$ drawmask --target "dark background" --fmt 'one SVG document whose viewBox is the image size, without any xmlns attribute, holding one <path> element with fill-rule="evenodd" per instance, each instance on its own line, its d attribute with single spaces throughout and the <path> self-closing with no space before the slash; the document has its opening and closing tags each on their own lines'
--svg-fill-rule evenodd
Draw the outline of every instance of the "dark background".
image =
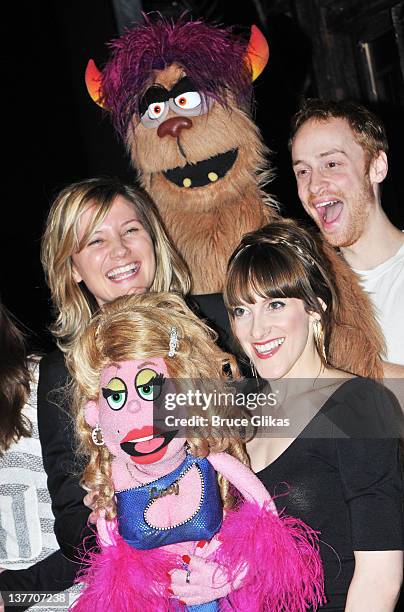
<svg viewBox="0 0 404 612">
<path fill-rule="evenodd" d="M 128 181 L 135 181 L 126 153 L 100 109 L 89 98 L 84 85 L 84 71 L 89 58 L 94 58 L 99 68 L 107 60 L 108 52 L 105 44 L 139 13 L 139 3 L 128 0 L 70 0 L 66 2 L 44 1 L 27 5 L 15 4 L 6 23 L 5 49 L 2 55 L 3 81 L 3 143 L 2 237 L 1 296 L 6 305 L 29 330 L 32 347 L 47 350 L 52 344 L 46 329 L 52 315 L 39 259 L 39 245 L 44 221 L 49 205 L 59 190 L 70 182 L 101 174 L 114 175 Z M 290 116 L 296 111 L 301 95 L 336 99 L 351 98 L 364 102 L 376 110 L 386 122 L 391 146 L 389 177 L 384 186 L 384 206 L 393 222 L 404 228 L 402 165 L 404 82 L 403 2 L 383 0 L 279 0 L 231 2 L 201 0 L 170 2 L 142 2 L 145 12 L 156 10 L 175 17 L 186 9 L 196 16 L 236 27 L 236 31 L 247 33 L 252 23 L 256 23 L 269 39 L 271 52 L 269 64 L 256 83 L 256 120 L 273 155 L 272 160 L 277 169 L 277 177 L 267 189 L 280 200 L 284 215 L 305 218 L 297 198 L 287 147 Z"/>
</svg>

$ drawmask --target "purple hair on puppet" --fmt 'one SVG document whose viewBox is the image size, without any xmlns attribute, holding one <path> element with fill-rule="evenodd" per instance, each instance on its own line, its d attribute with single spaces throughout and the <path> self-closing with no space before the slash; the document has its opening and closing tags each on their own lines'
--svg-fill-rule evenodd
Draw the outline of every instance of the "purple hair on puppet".
<svg viewBox="0 0 404 612">
<path fill-rule="evenodd" d="M 103 106 L 110 112 L 116 129 L 124 139 L 133 114 L 139 115 L 139 98 L 152 83 L 154 70 L 163 70 L 170 65 L 176 64 L 182 67 L 199 92 L 210 96 L 226 107 L 226 94 L 231 93 L 238 105 L 248 109 L 251 103 L 253 94 L 251 69 L 245 59 L 248 43 L 233 35 L 230 28 L 217 27 L 198 21 L 191 21 L 187 15 L 183 15 L 176 23 L 163 17 L 157 13 L 158 20 L 152 21 L 149 15 L 144 15 L 145 23 L 127 30 L 123 36 L 108 43 L 113 53 L 102 73 L 101 86 Z M 208 38 L 210 45 L 205 45 Z"/>
<path fill-rule="evenodd" d="M 251 117 L 254 80 L 263 72 L 269 57 L 269 47 L 264 35 L 252 24 L 249 39 L 236 35 L 228 28 L 192 20 L 186 13 L 176 22 L 154 13 L 110 43 L 111 56 L 101 73 L 90 59 L 84 77 L 92 100 L 105 109 L 127 148 L 141 184 L 156 204 L 173 242 L 189 267 L 192 275 L 194 294 L 213 293 L 222 290 L 227 261 L 242 235 L 264 225 L 277 216 L 270 198 L 262 188 L 270 178 L 265 146 Z"/>
</svg>

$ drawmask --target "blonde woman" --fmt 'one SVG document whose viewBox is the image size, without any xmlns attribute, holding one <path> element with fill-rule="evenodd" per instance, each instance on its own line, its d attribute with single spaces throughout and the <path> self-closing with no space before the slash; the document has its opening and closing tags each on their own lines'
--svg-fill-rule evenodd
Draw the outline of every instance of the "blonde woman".
<svg viewBox="0 0 404 612">
<path fill-rule="evenodd" d="M 146 194 L 117 180 L 106 178 L 94 178 L 70 185 L 59 194 L 49 212 L 42 243 L 41 257 L 57 319 L 51 328 L 61 350 L 66 354 L 74 341 L 83 331 L 92 315 L 98 307 L 124 294 L 171 290 L 186 294 L 190 291 L 190 277 L 185 265 L 169 241 L 153 203 Z"/>
<path fill-rule="evenodd" d="M 55 316 L 55 321 L 51 328 L 59 349 L 41 359 L 38 392 L 38 422 L 44 462 L 55 520 L 55 533 L 64 555 L 77 561 L 77 550 L 84 537 L 91 533 L 87 528 L 88 509 L 83 505 L 84 490 L 79 486 L 77 473 L 80 469 L 75 460 L 73 426 L 70 409 L 71 405 L 65 386 L 70 379 L 67 368 L 72 344 L 86 328 L 92 315 L 106 303 L 124 294 L 172 290 L 187 294 L 190 288 L 190 277 L 184 264 L 171 245 L 152 202 L 144 193 L 110 178 L 93 178 L 69 185 L 58 195 L 49 212 L 42 243 L 42 262 L 50 289 Z"/>
<path fill-rule="evenodd" d="M 69 185 L 58 195 L 49 212 L 42 243 L 42 262 L 51 294 L 55 317 L 51 330 L 59 348 L 43 358 L 40 366 L 38 392 L 38 422 L 44 462 L 55 520 L 55 534 L 65 556 L 77 561 L 79 548 L 84 537 L 92 538 L 93 532 L 87 528 L 89 511 L 83 504 L 84 491 L 79 485 L 77 474 L 80 470 L 75 455 L 71 401 L 65 388 L 70 378 L 68 370 L 71 346 L 86 328 L 92 315 L 105 304 L 122 295 L 152 291 L 177 291 L 187 296 L 191 288 L 189 272 L 167 236 L 154 204 L 145 193 L 112 178 L 93 178 Z M 221 296 L 192 296 L 192 302 L 207 319 L 217 321 L 216 329 L 227 328 L 228 318 Z"/>
</svg>

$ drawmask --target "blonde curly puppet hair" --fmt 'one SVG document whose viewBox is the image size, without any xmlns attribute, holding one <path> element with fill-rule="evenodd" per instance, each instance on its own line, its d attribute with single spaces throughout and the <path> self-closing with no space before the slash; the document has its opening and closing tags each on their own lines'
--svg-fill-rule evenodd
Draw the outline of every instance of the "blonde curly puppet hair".
<svg viewBox="0 0 404 612">
<path fill-rule="evenodd" d="M 225 393 L 230 391 L 224 384 L 230 375 L 233 380 L 239 376 L 234 357 L 221 351 L 215 343 L 216 334 L 192 313 L 178 294 L 160 292 L 125 296 L 103 306 L 102 310 L 93 318 L 73 348 L 69 365 L 75 377 L 74 402 L 76 417 L 76 430 L 79 441 L 79 451 L 88 458 L 88 464 L 83 474 L 81 483 L 87 489 L 100 492 L 95 505 L 107 510 L 110 517 L 115 515 L 114 489 L 111 477 L 111 454 L 106 446 L 96 446 L 92 440 L 90 427 L 84 420 L 84 405 L 91 400 L 98 401 L 100 390 L 100 378 L 102 370 L 110 364 L 131 360 L 161 357 L 165 358 L 170 377 L 178 385 L 178 379 L 198 379 L 200 383 L 214 384 L 216 392 L 222 386 Z M 187 439 L 192 454 L 201 457 L 207 456 L 210 452 L 228 452 L 248 466 L 249 460 L 243 446 L 248 433 L 233 435 L 221 427 L 220 431 L 206 428 L 199 431 L 193 428 L 197 435 Z M 234 500 L 229 491 L 229 483 L 219 476 L 219 483 L 224 507 L 232 507 Z M 174 356 L 168 358 L 170 331 L 174 326 L 177 331 L 178 341 Z M 234 416 L 234 409 L 230 408 L 227 414 Z M 225 407 L 221 412 L 221 416 L 227 416 Z M 203 414 L 209 417 L 209 408 Z"/>
</svg>

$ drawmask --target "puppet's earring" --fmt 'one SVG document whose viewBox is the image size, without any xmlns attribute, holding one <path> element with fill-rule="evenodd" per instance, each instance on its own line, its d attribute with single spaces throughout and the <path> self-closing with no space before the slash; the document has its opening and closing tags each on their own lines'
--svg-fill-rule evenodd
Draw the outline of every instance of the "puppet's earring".
<svg viewBox="0 0 404 612">
<path fill-rule="evenodd" d="M 169 346 L 168 358 L 169 357 L 174 357 L 176 349 L 177 349 L 178 338 L 177 331 L 176 327 L 172 327 L 170 331 Z"/>
<path fill-rule="evenodd" d="M 325 363 L 327 363 L 327 358 L 325 349 L 324 334 L 323 328 L 320 320 L 315 319 L 313 323 L 313 333 L 316 346 L 319 353 L 322 357 Z"/>
<path fill-rule="evenodd" d="M 95 445 L 99 446 L 103 446 L 105 444 L 101 428 L 97 423 L 96 426 L 92 429 L 91 436 L 93 441 Z"/>
</svg>

